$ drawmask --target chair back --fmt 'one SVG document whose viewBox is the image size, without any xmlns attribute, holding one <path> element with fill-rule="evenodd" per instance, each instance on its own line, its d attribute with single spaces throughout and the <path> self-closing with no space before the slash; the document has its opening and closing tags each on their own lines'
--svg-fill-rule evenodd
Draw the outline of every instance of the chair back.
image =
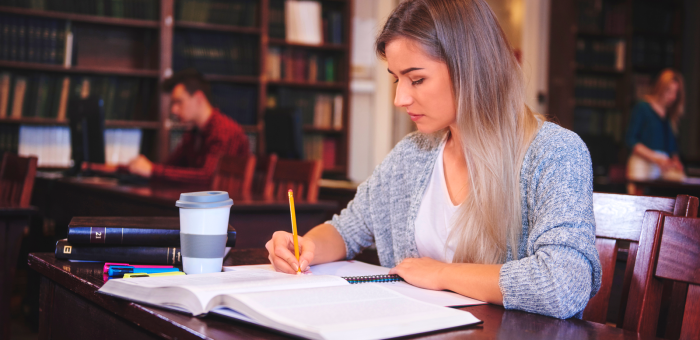
<svg viewBox="0 0 700 340">
<path fill-rule="evenodd" d="M 0 167 L 0 206 L 29 207 L 36 171 L 38 161 L 36 157 L 21 157 L 9 152 L 5 152 Z"/>
<path fill-rule="evenodd" d="M 271 154 L 266 156 L 258 157 L 255 168 L 252 187 L 252 191 L 254 196 L 263 198 L 268 200 L 272 199 L 273 186 L 272 179 L 278 158 L 277 154 Z"/>
<path fill-rule="evenodd" d="M 252 155 L 243 157 L 225 156 L 220 158 L 214 177 L 212 185 L 213 190 L 220 190 L 227 191 L 232 199 L 238 199 L 251 200 L 251 189 L 256 161 L 256 157 Z"/>
<path fill-rule="evenodd" d="M 312 203 L 317 201 L 319 188 L 318 183 L 321 177 L 323 163 L 319 160 L 298 160 L 278 159 L 272 179 L 272 199 L 278 200 L 282 200 L 286 199 L 288 190 L 293 190 L 295 198 L 300 200 L 304 200 Z"/>
<path fill-rule="evenodd" d="M 643 230 L 646 210 L 654 210 L 680 216 L 697 216 L 698 198 L 680 194 L 676 199 L 672 198 L 594 193 L 593 198 L 594 211 L 596 223 L 596 247 L 599 253 L 602 269 L 602 277 L 600 290 L 587 304 L 582 319 L 600 323 L 606 323 L 613 284 L 613 280 L 619 249 L 627 252 L 627 262 L 622 286 L 621 301 L 617 321 L 620 328 L 625 317 L 625 308 L 636 262 L 639 240 Z"/>
<path fill-rule="evenodd" d="M 657 335 L 657 327 L 662 301 L 664 281 L 681 282 L 689 284 L 686 302 L 682 308 L 680 332 L 673 338 L 688 339 L 700 339 L 700 219 L 674 216 L 657 216 L 659 223 L 654 223 L 651 229 L 644 233 L 640 241 L 640 253 L 639 262 L 635 271 L 635 278 L 630 291 L 630 302 L 627 307 L 627 315 L 623 328 L 644 335 Z"/>
</svg>

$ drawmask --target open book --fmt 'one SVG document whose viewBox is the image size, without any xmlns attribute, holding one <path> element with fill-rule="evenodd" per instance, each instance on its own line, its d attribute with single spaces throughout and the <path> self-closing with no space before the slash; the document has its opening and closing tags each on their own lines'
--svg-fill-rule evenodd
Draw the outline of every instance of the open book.
<svg viewBox="0 0 700 340">
<path fill-rule="evenodd" d="M 480 321 L 468 312 L 438 306 L 410 298 L 389 289 L 380 284 L 365 284 L 351 285 L 341 277 L 328 275 L 290 275 L 261 269 L 194 275 L 131 279 L 111 279 L 98 292 L 146 304 L 175 309 L 197 315 L 212 311 L 244 321 L 253 323 L 298 336 L 315 339 L 375 339 L 396 337 L 479 323 Z"/>
</svg>

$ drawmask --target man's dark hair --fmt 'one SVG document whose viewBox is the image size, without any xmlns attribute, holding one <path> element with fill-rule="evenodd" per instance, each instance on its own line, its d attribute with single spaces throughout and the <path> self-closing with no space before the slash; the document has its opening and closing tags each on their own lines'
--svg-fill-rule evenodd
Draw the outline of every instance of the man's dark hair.
<svg viewBox="0 0 700 340">
<path fill-rule="evenodd" d="M 202 91 L 206 98 L 210 103 L 212 102 L 211 93 L 211 87 L 208 81 L 204 77 L 203 75 L 193 68 L 190 68 L 177 72 L 169 78 L 164 81 L 162 87 L 163 91 L 170 93 L 178 84 L 183 84 L 187 92 L 192 96 L 197 91 Z"/>
</svg>

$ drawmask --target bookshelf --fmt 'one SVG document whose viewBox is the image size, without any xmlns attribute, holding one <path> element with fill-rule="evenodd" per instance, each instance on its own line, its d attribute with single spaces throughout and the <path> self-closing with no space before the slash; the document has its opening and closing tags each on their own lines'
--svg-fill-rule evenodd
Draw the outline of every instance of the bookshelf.
<svg viewBox="0 0 700 340">
<path fill-rule="evenodd" d="M 15 6 L 8 6 L 6 1 L 0 1 L 0 30 L 3 17 L 21 17 L 28 23 L 38 20 L 53 20 L 59 24 L 59 38 L 64 25 L 73 32 L 74 46 L 70 66 L 65 66 L 61 60 L 50 62 L 20 60 L 0 57 L 0 73 L 23 76 L 46 75 L 49 79 L 71 77 L 71 91 L 79 91 L 77 83 L 90 79 L 90 86 L 96 83 L 102 93 L 119 92 L 119 83 L 138 84 L 139 93 L 147 91 L 149 98 L 133 101 L 141 112 L 132 116 L 107 117 L 106 129 L 139 129 L 143 132 L 141 152 L 155 161 L 163 161 L 188 127 L 169 119 L 169 95 L 159 91 L 160 85 L 170 75 L 186 67 L 197 67 L 212 84 L 215 104 L 239 122 L 249 136 L 257 154 L 265 153 L 263 113 L 269 105 L 290 105 L 275 102 L 284 93 L 303 93 L 311 98 L 323 95 L 343 100 L 332 102 L 339 105 L 339 122 L 331 127 L 308 123 L 303 128 L 305 138 L 322 141 L 333 149 L 333 163 L 324 165 L 324 178 L 347 178 L 348 154 L 350 43 L 352 0 L 319 0 L 324 16 L 325 29 L 335 29 L 340 19 L 340 29 L 330 33 L 342 32 L 342 38 L 331 43 L 311 44 L 288 42 L 280 32 L 280 20 L 284 20 L 283 1 L 277 0 L 132 0 L 126 1 L 104 0 L 76 3 L 74 9 L 60 1 L 35 2 L 23 0 L 12 2 Z M 289 49 L 305 56 L 317 56 L 331 65 L 319 72 L 318 79 L 292 77 L 268 78 L 267 61 L 269 48 L 277 51 Z M 12 115 L 10 102 L 5 117 L 0 118 L 0 130 L 4 132 L 24 126 L 67 126 L 67 121 L 52 113 L 48 115 Z M 18 142 L 2 137 L 0 148 L 15 149 Z M 303 67 L 308 75 L 310 66 L 308 60 Z M 277 25 L 270 35 L 270 24 Z"/>
<path fill-rule="evenodd" d="M 552 2 L 550 26 L 550 55 L 548 109 L 551 116 L 555 117 L 562 126 L 579 134 L 588 146 L 593 161 L 596 190 L 607 190 L 606 184 L 624 181 L 624 167 L 628 153 L 624 144 L 624 135 L 634 103 L 650 90 L 650 86 L 660 71 L 668 66 L 681 71 L 682 54 L 683 0 L 658 1 L 648 0 L 564 0 Z"/>
</svg>

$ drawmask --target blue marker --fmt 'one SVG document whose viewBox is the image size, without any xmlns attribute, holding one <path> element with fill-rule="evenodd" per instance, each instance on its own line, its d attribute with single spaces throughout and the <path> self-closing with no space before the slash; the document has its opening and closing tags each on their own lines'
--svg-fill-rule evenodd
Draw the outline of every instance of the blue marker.
<svg viewBox="0 0 700 340">
<path fill-rule="evenodd" d="M 124 274 L 129 273 L 147 273 L 145 274 L 157 273 L 176 272 L 180 270 L 177 268 L 138 268 L 130 266 L 110 266 L 108 273 L 109 277 L 123 277 Z"/>
</svg>

